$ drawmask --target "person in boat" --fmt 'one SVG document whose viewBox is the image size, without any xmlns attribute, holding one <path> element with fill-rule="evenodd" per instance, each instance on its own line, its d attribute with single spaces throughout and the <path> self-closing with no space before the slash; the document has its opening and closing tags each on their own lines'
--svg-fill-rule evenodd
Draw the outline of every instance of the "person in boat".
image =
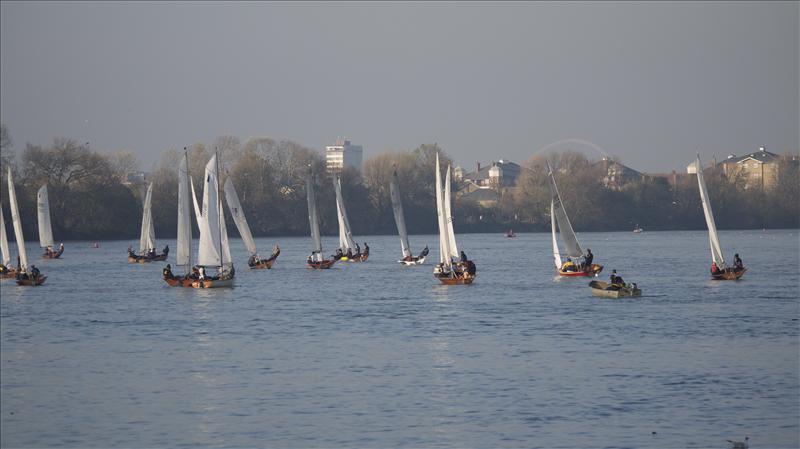
<svg viewBox="0 0 800 449">
<path fill-rule="evenodd" d="M 734 256 L 734 269 L 736 270 L 740 270 L 744 268 L 743 263 L 741 258 L 740 258 L 738 253 L 737 252 Z"/>
<path fill-rule="evenodd" d="M 368 242 L 364 242 L 364 255 L 367 256 L 369 255 L 369 247 L 367 243 Z"/>
<path fill-rule="evenodd" d="M 129 257 L 136 257 L 135 253 L 134 253 L 131 245 L 129 245 L 129 247 L 127 249 Z"/>
<path fill-rule="evenodd" d="M 348 248 L 347 251 L 346 256 L 348 259 L 353 258 L 353 255 L 352 248 Z"/>
<path fill-rule="evenodd" d="M 427 245 L 422 251 L 419 256 L 419 258 L 422 258 L 427 256 L 429 252 L 429 249 Z"/>
<path fill-rule="evenodd" d="M 340 260 L 343 256 L 344 258 L 344 254 L 341 248 L 337 248 L 337 249 L 333 257 L 334 257 L 335 260 Z"/>
<path fill-rule="evenodd" d="M 472 277 L 474 277 L 476 273 L 476 265 L 470 260 L 469 259 L 466 263 L 466 270 L 468 274 Z"/>
<path fill-rule="evenodd" d="M 624 281 L 622 277 L 617 275 L 617 273 L 615 269 L 613 269 L 610 278 L 610 283 L 612 288 L 615 287 L 614 289 L 618 289 L 624 287 Z"/>
<path fill-rule="evenodd" d="M 359 244 L 356 243 L 356 250 L 355 257 L 357 257 L 361 256 L 362 253 Z"/>
<path fill-rule="evenodd" d="M 171 265 L 169 264 L 168 263 L 164 269 L 163 269 L 162 273 L 164 277 L 164 279 L 172 279 L 175 277 L 174 276 L 171 270 Z"/>
<path fill-rule="evenodd" d="M 593 255 L 590 248 L 587 248 L 587 253 L 584 258 L 584 268 L 589 269 L 587 268 L 591 268 L 593 261 Z"/>
<path fill-rule="evenodd" d="M 572 272 L 577 271 L 577 268 L 572 259 L 568 257 L 566 261 L 562 264 L 561 271 L 566 272 Z"/>
<path fill-rule="evenodd" d="M 168 255 L 169 251 L 169 245 L 166 245 L 163 250 L 163 255 L 166 256 Z"/>
<path fill-rule="evenodd" d="M 206 278 L 204 266 L 200 266 L 198 269 L 198 278 L 199 280 L 203 280 Z"/>
<path fill-rule="evenodd" d="M 468 259 L 464 251 L 462 250 L 460 253 L 460 262 L 462 263 L 466 263 Z"/>
<path fill-rule="evenodd" d="M 713 275 L 717 275 L 721 272 L 715 261 L 712 261 L 711 268 L 711 274 Z"/>
<path fill-rule="evenodd" d="M 257 255 L 251 255 L 248 259 L 248 266 L 252 267 L 257 265 L 259 258 L 258 259 Z"/>
<path fill-rule="evenodd" d="M 274 259 L 277 258 L 280 253 L 281 252 L 278 244 L 276 244 L 273 249 L 270 259 Z"/>
<path fill-rule="evenodd" d="M 9 270 L 4 264 L 0 263 L 0 274 L 5 274 L 9 272 Z"/>
<path fill-rule="evenodd" d="M 40 271 L 36 266 L 32 264 L 30 268 L 30 272 L 32 280 L 33 279 L 37 279 L 40 275 Z"/>
</svg>

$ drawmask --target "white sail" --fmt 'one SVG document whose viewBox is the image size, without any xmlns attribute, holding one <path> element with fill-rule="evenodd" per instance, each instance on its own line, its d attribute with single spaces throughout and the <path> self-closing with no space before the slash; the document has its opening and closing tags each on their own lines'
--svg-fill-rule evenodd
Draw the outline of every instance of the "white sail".
<svg viewBox="0 0 800 449">
<path fill-rule="evenodd" d="M 53 247 L 54 243 L 53 239 L 47 186 L 43 185 L 39 190 L 37 194 L 37 200 L 38 222 L 40 245 L 42 248 Z"/>
<path fill-rule="evenodd" d="M 219 217 L 220 229 L 220 245 L 222 252 L 222 265 L 228 265 L 232 263 L 232 259 L 230 249 L 229 241 L 227 231 L 226 222 L 222 205 L 221 195 L 218 199 L 219 203 L 218 204 Z"/>
<path fill-rule="evenodd" d="M 553 247 L 553 253 L 555 265 L 557 269 L 560 269 L 562 265 L 560 254 L 556 237 L 556 222 L 554 208 L 554 202 L 551 198 L 551 207 L 550 211 L 551 219 L 552 243 Z"/>
<path fill-rule="evenodd" d="M 712 260 L 721 268 L 725 266 L 725 263 L 718 236 L 713 213 L 710 203 L 708 193 L 704 179 L 702 167 L 698 154 L 695 164 L 697 177 L 703 209 L 708 229 Z"/>
<path fill-rule="evenodd" d="M 200 237 L 198 255 L 198 264 L 202 266 L 222 266 L 221 253 L 221 245 L 218 190 L 216 163 L 217 161 L 215 154 L 205 166 L 203 199 L 200 232 Z"/>
<path fill-rule="evenodd" d="M 1 261 L 4 266 L 8 267 L 10 263 L 10 251 L 9 249 L 5 223 L 2 210 L 2 206 L 0 206 L 0 257 Z"/>
<path fill-rule="evenodd" d="M 395 169 L 390 185 L 390 194 L 393 211 L 401 243 L 401 249 L 404 257 L 410 257 L 411 253 L 409 244 L 407 231 L 404 219 L 403 209 L 399 190 L 397 173 Z"/>
<path fill-rule="evenodd" d="M 355 250 L 355 243 L 352 237 L 352 234 L 341 190 L 341 180 L 336 176 L 334 176 L 334 183 L 336 198 L 337 211 L 339 226 L 339 233 L 340 247 L 345 254 L 349 249 Z"/>
<path fill-rule="evenodd" d="M 460 254 L 456 243 L 453 225 L 453 216 L 451 210 L 450 168 L 448 164 L 445 180 L 444 191 L 444 199 L 443 197 L 445 215 L 446 219 L 448 235 L 448 247 L 450 252 L 450 256 L 456 259 L 460 259 Z"/>
<path fill-rule="evenodd" d="M 147 190 L 143 207 L 143 213 L 140 237 L 140 254 L 143 254 L 147 251 L 156 247 L 154 227 L 153 228 L 152 212 L 151 208 L 152 204 L 152 194 L 153 184 L 152 181 L 149 185 Z"/>
<path fill-rule="evenodd" d="M 319 222 L 316 207 L 313 180 L 311 169 L 310 168 L 307 180 L 307 197 L 309 221 L 313 247 L 312 246 L 313 256 L 313 260 L 318 262 L 322 260 L 322 253 L 321 238 L 319 228 Z"/>
<path fill-rule="evenodd" d="M 567 215 L 556 184 L 552 169 L 548 162 L 548 167 L 551 190 L 551 198 L 554 208 L 554 213 L 558 226 L 560 235 L 563 242 L 568 256 L 574 258 L 581 257 L 583 253 L 574 231 Z"/>
<path fill-rule="evenodd" d="M 443 195 L 439 160 L 437 152 L 436 161 L 436 173 L 435 180 L 436 184 L 435 188 L 437 207 L 437 213 L 439 229 L 439 254 L 440 252 L 439 262 L 443 265 L 444 271 L 452 271 L 452 261 L 450 255 L 448 232 L 446 221 L 446 217 L 443 202 Z"/>
<path fill-rule="evenodd" d="M 27 255 L 20 217 L 17 200 L 10 167 L 9 166 L 8 173 L 9 198 L 13 224 L 20 262 L 21 270 L 26 271 L 28 266 Z"/>
<path fill-rule="evenodd" d="M 178 223 L 177 236 L 176 265 L 188 267 L 192 265 L 192 250 L 191 246 L 192 240 L 192 233 L 190 213 L 191 205 L 189 201 L 188 157 L 186 153 L 180 163 L 179 170 L 178 201 Z"/>
<path fill-rule="evenodd" d="M 198 224 L 198 228 L 202 228 L 203 216 L 202 210 L 200 207 L 197 200 L 197 197 L 193 182 L 193 180 L 190 175 L 190 186 L 192 194 L 192 198 L 194 209 L 195 217 Z"/>
<path fill-rule="evenodd" d="M 230 178 L 228 178 L 225 183 L 224 190 L 228 208 L 233 218 L 245 246 L 248 251 L 251 255 L 257 255 L 257 250 L 256 245 L 242 208 L 236 191 Z"/>
</svg>

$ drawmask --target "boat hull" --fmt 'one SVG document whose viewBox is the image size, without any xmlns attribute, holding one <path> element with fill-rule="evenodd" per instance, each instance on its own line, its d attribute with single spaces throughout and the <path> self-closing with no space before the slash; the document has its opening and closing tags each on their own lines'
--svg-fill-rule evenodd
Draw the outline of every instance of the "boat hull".
<svg viewBox="0 0 800 449">
<path fill-rule="evenodd" d="M 599 297 L 613 298 L 630 297 L 639 297 L 642 293 L 641 289 L 633 286 L 627 286 L 616 289 L 608 289 L 609 285 L 608 283 L 600 281 L 593 281 L 589 283 L 592 295 Z"/>
<path fill-rule="evenodd" d="M 171 287 L 181 287 L 188 288 L 192 287 L 192 283 L 197 279 L 190 278 L 166 277 L 164 279 L 167 284 Z"/>
<path fill-rule="evenodd" d="M 24 286 L 38 286 L 44 284 L 48 276 L 41 275 L 34 279 L 17 279 L 16 281 L 17 285 Z"/>
<path fill-rule="evenodd" d="M 716 275 L 712 274 L 712 280 L 737 280 L 741 278 L 747 270 L 747 268 L 742 268 L 737 270 L 729 268 Z"/>
<path fill-rule="evenodd" d="M 583 277 L 596 276 L 603 270 L 603 265 L 593 264 L 589 268 L 582 271 L 563 271 L 558 268 L 557 272 L 560 276 L 573 277 Z"/>
<path fill-rule="evenodd" d="M 440 281 L 441 284 L 446 285 L 467 285 L 471 284 L 474 280 L 476 276 L 473 276 L 465 273 L 461 275 L 455 274 L 448 275 L 444 275 L 434 274 L 435 278 Z"/>
<path fill-rule="evenodd" d="M 336 261 L 332 259 L 327 259 L 329 260 L 324 260 L 320 262 L 317 262 L 307 263 L 307 267 L 310 269 L 329 269 L 333 266 Z"/>
<path fill-rule="evenodd" d="M 46 252 L 41 256 L 45 259 L 58 259 L 63 253 L 64 249 L 62 248 L 58 250 L 60 251 L 50 252 Z"/>
<path fill-rule="evenodd" d="M 162 261 L 166 261 L 168 255 L 164 254 L 160 254 L 153 257 L 137 256 L 128 256 L 128 263 L 135 264 L 133 263 L 138 263 L 142 264 L 151 262 Z"/>
<path fill-rule="evenodd" d="M 422 258 L 413 258 L 409 261 L 405 260 L 399 260 L 398 263 L 400 263 L 406 266 L 423 265 L 425 261 L 425 257 L 420 257 Z"/>
<path fill-rule="evenodd" d="M 271 269 L 273 265 L 275 262 L 276 258 L 271 258 L 269 259 L 260 261 L 260 262 L 254 265 L 250 265 L 249 268 L 252 269 Z"/>
<path fill-rule="evenodd" d="M 11 279 L 15 279 L 17 275 L 17 271 L 14 269 L 12 269 L 0 274 L 0 279 L 3 280 Z"/>
<path fill-rule="evenodd" d="M 191 283 L 191 287 L 197 289 L 222 288 L 232 288 L 234 285 L 234 279 L 233 278 L 229 279 L 220 279 L 212 280 L 214 279 L 194 280 Z"/>
</svg>

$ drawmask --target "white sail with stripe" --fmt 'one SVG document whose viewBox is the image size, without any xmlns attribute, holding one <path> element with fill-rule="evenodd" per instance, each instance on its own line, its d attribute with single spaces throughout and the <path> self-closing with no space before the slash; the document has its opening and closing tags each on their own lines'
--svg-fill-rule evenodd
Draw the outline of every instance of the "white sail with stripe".
<svg viewBox="0 0 800 449">
<path fill-rule="evenodd" d="M 442 185 L 439 158 L 437 152 L 436 159 L 435 189 L 437 208 L 437 212 L 439 231 L 439 262 L 442 264 L 443 270 L 448 272 L 452 270 L 452 260 L 450 256 L 451 253 L 449 247 L 448 227 L 446 221 L 446 214 L 444 206 L 444 193 L 442 189 Z"/>
<path fill-rule="evenodd" d="M 231 179 L 229 177 L 225 183 L 224 190 L 228 208 L 231 214 L 244 244 L 248 252 L 254 257 L 257 253 L 256 245 L 234 186 Z"/>
<path fill-rule="evenodd" d="M 143 206 L 143 212 L 140 236 L 140 254 L 144 255 L 148 250 L 156 248 L 155 235 L 152 214 L 152 195 L 153 183 L 151 182 L 148 187 Z"/>
<path fill-rule="evenodd" d="M 557 241 L 556 234 L 556 222 L 554 208 L 554 202 L 551 198 L 551 209 L 550 207 L 551 222 L 552 240 L 554 261 L 557 269 L 561 269 L 562 263 Z"/>
<path fill-rule="evenodd" d="M 50 211 L 47 186 L 43 185 L 39 190 L 37 194 L 37 201 L 38 223 L 40 244 L 41 248 L 54 247 L 54 241 L 52 231 Z"/>
<path fill-rule="evenodd" d="M 453 226 L 453 217 L 451 209 L 450 166 L 448 164 L 444 187 L 444 195 L 443 200 L 449 241 L 448 246 L 450 252 L 450 256 L 458 260 L 460 255 L 455 238 Z"/>
<path fill-rule="evenodd" d="M 347 253 L 349 249 L 355 251 L 356 247 L 352 234 L 342 194 L 341 184 L 341 180 L 338 176 L 334 176 L 333 179 L 335 189 L 337 212 L 339 227 L 339 244 L 342 252 Z"/>
<path fill-rule="evenodd" d="M 711 251 L 712 259 L 722 270 L 726 267 L 718 236 L 714 217 L 710 202 L 709 196 L 704 178 L 702 167 L 698 154 L 695 164 L 697 177 L 700 193 L 704 214 L 708 230 L 710 247 Z"/>
<path fill-rule="evenodd" d="M 548 172 L 551 190 L 551 215 L 554 215 L 558 226 L 558 230 L 565 247 L 567 256 L 573 258 L 577 258 L 583 256 L 583 252 L 581 248 L 566 212 L 557 187 L 552 169 L 548 163 Z M 555 227 L 551 219 L 551 226 L 554 233 Z"/>
</svg>

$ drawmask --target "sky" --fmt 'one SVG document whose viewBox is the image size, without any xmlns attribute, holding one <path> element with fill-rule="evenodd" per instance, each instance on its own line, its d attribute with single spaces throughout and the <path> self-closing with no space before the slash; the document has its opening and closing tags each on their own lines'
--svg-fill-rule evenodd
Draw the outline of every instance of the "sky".
<svg viewBox="0 0 800 449">
<path fill-rule="evenodd" d="M 27 142 L 47 146 L 56 137 L 69 137 L 105 153 L 125 149 L 136 153 L 144 170 L 150 168 L 164 150 L 202 142 L 210 145 L 218 135 L 234 135 L 243 142 L 255 136 L 289 139 L 321 151 L 341 135 L 364 147 L 365 159 L 387 151 L 411 150 L 423 143 L 436 142 L 464 168 L 502 158 L 522 163 L 544 148 L 583 150 L 599 156 L 603 152 L 642 172 L 682 171 L 698 151 L 704 160 L 755 151 L 762 146 L 775 153 L 800 152 L 800 35 L 800 2 L 623 2 L 397 3 L 31 2 L 0 3 L 0 120 L 7 126 L 18 154 Z"/>
</svg>

